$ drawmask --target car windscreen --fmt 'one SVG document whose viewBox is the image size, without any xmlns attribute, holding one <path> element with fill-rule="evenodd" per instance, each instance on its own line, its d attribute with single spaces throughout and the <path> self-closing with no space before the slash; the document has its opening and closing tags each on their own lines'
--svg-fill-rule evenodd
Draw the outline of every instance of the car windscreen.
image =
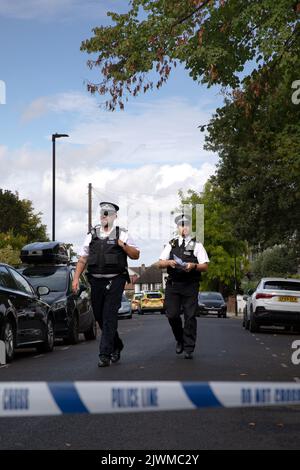
<svg viewBox="0 0 300 470">
<path fill-rule="evenodd" d="M 21 270 L 22 274 L 29 280 L 33 287 L 44 286 L 48 287 L 52 292 L 63 292 L 67 289 L 68 272 L 65 268 L 51 267 L 40 267 L 34 266 L 36 267 L 29 267 Z"/>
<path fill-rule="evenodd" d="M 152 294 L 148 294 L 145 296 L 149 299 L 159 299 L 163 296 L 159 293 L 150 293 Z"/>
<path fill-rule="evenodd" d="M 284 281 L 266 281 L 264 284 L 264 289 L 273 290 L 278 290 L 287 291 L 285 290 L 291 291 L 295 291 L 300 292 L 300 282 L 286 281 L 282 280 Z"/>
<path fill-rule="evenodd" d="M 217 293 L 207 293 L 203 292 L 199 294 L 199 298 L 203 300 L 223 300 L 223 298 L 221 294 Z"/>
</svg>

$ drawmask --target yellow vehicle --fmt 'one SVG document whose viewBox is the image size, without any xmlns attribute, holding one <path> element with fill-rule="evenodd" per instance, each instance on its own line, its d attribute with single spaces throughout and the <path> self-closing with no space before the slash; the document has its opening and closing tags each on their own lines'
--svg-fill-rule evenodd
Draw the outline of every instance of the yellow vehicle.
<svg viewBox="0 0 300 470">
<path fill-rule="evenodd" d="M 160 313 L 165 313 L 164 304 L 164 297 L 162 293 L 158 291 L 146 291 L 148 292 L 144 292 L 140 300 L 140 307 L 138 313 L 141 314 L 152 311 L 152 312 L 156 311 L 160 311 Z"/>
<path fill-rule="evenodd" d="M 133 313 L 137 313 L 139 311 L 140 307 L 140 300 L 142 296 L 142 293 L 137 293 L 133 295 L 131 302 L 131 309 Z"/>
</svg>

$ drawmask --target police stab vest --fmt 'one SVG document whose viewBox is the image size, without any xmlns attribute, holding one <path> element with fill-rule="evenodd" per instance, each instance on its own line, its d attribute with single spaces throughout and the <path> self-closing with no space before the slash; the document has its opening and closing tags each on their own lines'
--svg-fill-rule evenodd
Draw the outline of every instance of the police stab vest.
<svg viewBox="0 0 300 470">
<path fill-rule="evenodd" d="M 169 242 L 171 246 L 170 259 L 174 259 L 174 255 L 182 259 L 182 261 L 189 263 L 197 263 L 198 265 L 198 260 L 194 253 L 195 246 L 196 242 L 195 238 L 191 239 L 187 245 L 188 246 L 183 247 L 183 243 L 180 247 L 178 238 L 174 238 Z M 193 282 L 200 281 L 201 277 L 201 272 L 197 271 L 194 269 L 189 272 L 184 271 L 183 269 L 177 268 L 168 267 L 167 271 L 169 275 L 169 279 L 176 282 Z"/>
<path fill-rule="evenodd" d="M 98 237 L 96 228 L 93 228 L 91 232 L 92 238 L 89 247 L 89 255 L 87 261 L 87 269 L 90 274 L 120 274 L 127 271 L 127 256 L 123 249 L 118 244 L 120 228 L 117 225 L 108 237 L 102 238 Z"/>
</svg>

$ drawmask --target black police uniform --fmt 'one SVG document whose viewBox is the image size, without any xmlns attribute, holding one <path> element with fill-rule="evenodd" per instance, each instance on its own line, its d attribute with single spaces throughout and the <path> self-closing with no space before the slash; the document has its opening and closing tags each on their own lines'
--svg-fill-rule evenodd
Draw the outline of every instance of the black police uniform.
<svg viewBox="0 0 300 470">
<path fill-rule="evenodd" d="M 165 296 L 166 314 L 177 342 L 182 344 L 186 353 L 191 353 L 194 351 L 197 331 L 197 321 L 195 316 L 198 302 L 199 283 L 201 278 L 201 273 L 194 269 L 188 272 L 184 271 L 183 269 L 168 267 L 167 271 L 169 275 L 167 280 Z M 190 263 L 198 263 L 198 260 L 194 254 L 196 239 L 191 239 L 185 247 L 185 238 L 180 247 L 178 237 L 169 242 L 171 246 L 170 259 L 174 259 L 174 254 L 185 262 Z M 184 326 L 183 328 L 181 317 L 182 312 L 184 316 Z"/>
<path fill-rule="evenodd" d="M 97 235 L 97 226 L 91 230 L 92 237 L 89 246 L 89 255 L 87 261 L 88 278 L 91 285 L 91 297 L 93 310 L 95 317 L 102 331 L 102 333 L 99 350 L 101 356 L 110 357 L 114 351 L 121 351 L 123 348 L 123 343 L 119 336 L 117 329 L 118 323 L 118 311 L 121 305 L 122 294 L 124 290 L 125 284 L 129 279 L 127 267 L 127 256 L 123 249 L 118 245 L 118 240 L 120 232 L 120 228 L 116 227 L 107 237 L 103 238 Z M 113 277 L 97 277 L 97 275 L 113 275 Z"/>
</svg>

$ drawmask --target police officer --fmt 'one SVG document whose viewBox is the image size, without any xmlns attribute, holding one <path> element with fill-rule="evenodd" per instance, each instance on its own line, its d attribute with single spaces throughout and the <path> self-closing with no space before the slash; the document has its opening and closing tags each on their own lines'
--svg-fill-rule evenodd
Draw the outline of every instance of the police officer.
<svg viewBox="0 0 300 470">
<path fill-rule="evenodd" d="M 178 229 L 178 235 L 168 243 L 160 255 L 159 268 L 166 268 L 169 275 L 167 279 L 165 297 L 166 314 L 176 340 L 176 353 L 181 354 L 184 350 L 186 359 L 192 359 L 195 346 L 197 328 L 196 313 L 198 302 L 198 298 L 199 284 L 202 272 L 208 269 L 209 258 L 203 245 L 190 235 L 191 231 L 191 218 L 187 215 L 181 214 L 174 219 Z M 183 327 L 180 314 L 183 312 L 184 316 L 184 325 Z"/>
<path fill-rule="evenodd" d="M 127 268 L 127 257 L 134 259 L 139 259 L 139 250 L 125 229 L 118 226 L 116 222 L 119 208 L 116 204 L 108 202 L 100 202 L 100 225 L 95 226 L 87 236 L 82 247 L 76 268 L 72 287 L 74 292 L 78 291 L 80 275 L 87 266 L 87 274 L 91 287 L 91 297 L 94 316 L 100 327 L 102 333 L 99 350 L 99 367 L 105 367 L 119 360 L 121 352 L 124 346 L 117 331 L 118 319 L 118 311 L 121 305 L 121 300 L 126 281 L 130 281 Z"/>
</svg>

